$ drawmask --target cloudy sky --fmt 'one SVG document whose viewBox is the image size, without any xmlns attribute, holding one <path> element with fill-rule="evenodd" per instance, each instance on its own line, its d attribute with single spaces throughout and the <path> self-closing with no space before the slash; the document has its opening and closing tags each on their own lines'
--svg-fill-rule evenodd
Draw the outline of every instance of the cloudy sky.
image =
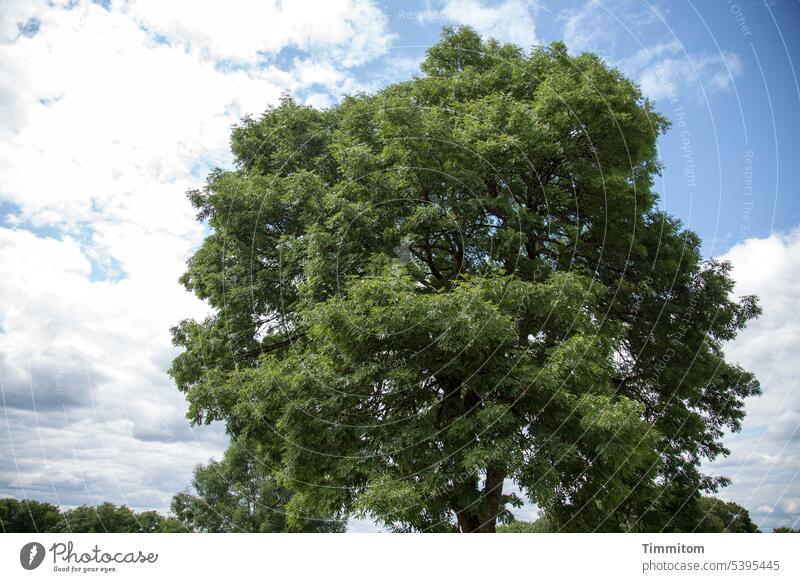
<svg viewBox="0 0 800 582">
<path fill-rule="evenodd" d="M 34 498 L 71 506 L 108 500 L 141 508 L 167 508 L 172 494 L 187 487 L 193 466 L 223 452 L 226 442 L 223 426 L 192 429 L 184 418 L 185 402 L 165 373 L 174 354 L 167 329 L 182 318 L 202 316 L 207 308 L 176 284 L 186 260 L 205 235 L 183 193 L 201 184 L 210 167 L 229 167 L 228 131 L 243 115 L 260 113 L 287 91 L 300 101 L 321 108 L 335 103 L 346 93 L 371 90 L 411 76 L 444 24 L 468 24 L 482 33 L 526 47 L 563 38 L 572 52 L 594 51 L 635 79 L 674 125 L 659 147 L 666 169 L 658 186 L 664 207 L 703 237 L 705 255 L 732 260 L 740 294 L 760 294 L 765 314 L 727 348 L 730 357 L 759 374 L 765 396 L 749 402 L 744 431 L 727 439 L 733 454 L 709 468 L 735 480 L 721 496 L 745 505 L 763 529 L 800 520 L 800 358 L 800 199 L 796 193 L 800 177 L 800 88 L 793 63 L 800 65 L 800 4 L 796 1 L 637 2 L 624 0 L 563 2 L 500 1 L 375 2 L 370 0 L 278 1 L 199 3 L 188 0 L 70 1 L 0 0 L 0 425 L 0 495 Z"/>
</svg>

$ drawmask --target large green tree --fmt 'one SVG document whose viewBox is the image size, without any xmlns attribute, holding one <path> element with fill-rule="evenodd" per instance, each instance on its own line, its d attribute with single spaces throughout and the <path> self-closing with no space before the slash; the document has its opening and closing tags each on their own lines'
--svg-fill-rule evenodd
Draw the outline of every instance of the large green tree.
<svg viewBox="0 0 800 582">
<path fill-rule="evenodd" d="M 308 518 L 353 514 L 369 515 L 396 530 L 492 532 L 519 500 L 506 485 L 511 481 L 542 508 L 555 531 L 692 530 L 701 517 L 700 493 L 727 482 L 701 473 L 700 462 L 724 454 L 723 430 L 739 430 L 745 397 L 759 393 L 755 377 L 725 359 L 721 346 L 759 312 L 754 297 L 733 298 L 729 264 L 702 260 L 700 239 L 658 208 L 652 180 L 660 170 L 655 143 L 669 125 L 634 84 L 590 53 L 572 57 L 560 42 L 526 52 L 462 29 L 446 29 L 440 42 L 429 49 L 421 75 L 370 95 L 353 95 L 327 111 L 300 106 L 288 97 L 257 119 L 245 119 L 231 134 L 236 168 L 211 172 L 205 187 L 189 197 L 212 232 L 191 259 L 181 282 L 214 309 L 205 321 L 182 321 L 172 332 L 182 350 L 170 371 L 188 399 L 193 423 L 224 421 L 231 435 L 254 448 L 292 498 L 286 504 L 290 527 Z"/>
</svg>

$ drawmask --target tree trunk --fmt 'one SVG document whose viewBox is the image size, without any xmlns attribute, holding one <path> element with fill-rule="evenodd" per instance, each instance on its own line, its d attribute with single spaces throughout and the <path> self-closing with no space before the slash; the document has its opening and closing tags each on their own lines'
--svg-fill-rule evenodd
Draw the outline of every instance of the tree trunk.
<svg viewBox="0 0 800 582">
<path fill-rule="evenodd" d="M 504 470 L 498 466 L 488 465 L 486 472 L 486 477 L 483 494 L 483 505 L 485 509 L 482 517 L 479 531 L 485 533 L 495 533 L 497 517 L 501 509 L 500 505 L 504 480 L 506 475 Z"/>
<path fill-rule="evenodd" d="M 472 495 L 461 497 L 462 501 L 474 496 L 475 502 L 467 508 L 454 508 L 458 521 L 459 530 L 463 533 L 496 533 L 497 517 L 501 510 L 502 493 L 504 481 L 506 476 L 504 469 L 490 464 L 486 471 L 486 478 L 483 490 L 476 490 L 477 483 L 462 485 L 462 494 L 472 490 Z"/>
<path fill-rule="evenodd" d="M 468 510 L 462 510 L 457 512 L 458 523 L 461 533 L 475 533 L 480 531 L 481 521 L 478 516 L 475 515 Z"/>
<path fill-rule="evenodd" d="M 497 516 L 500 512 L 500 502 L 503 498 L 503 481 L 505 481 L 506 475 L 503 469 L 495 465 L 489 465 L 486 469 L 486 482 L 483 487 L 483 500 L 485 509 L 481 525 L 481 531 L 485 533 L 495 533 L 497 526 Z"/>
</svg>

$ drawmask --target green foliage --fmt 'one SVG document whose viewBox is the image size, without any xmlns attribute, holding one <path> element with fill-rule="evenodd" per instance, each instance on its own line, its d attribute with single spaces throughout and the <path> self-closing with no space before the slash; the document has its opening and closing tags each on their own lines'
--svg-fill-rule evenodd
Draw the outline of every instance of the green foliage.
<svg viewBox="0 0 800 582">
<path fill-rule="evenodd" d="M 58 507 L 48 503 L 44 503 L 33 500 L 25 500 L 19 501 L 12 498 L 2 498 L 0 502 L 0 528 L 3 533 L 14 533 L 33 532 L 40 533 L 53 531 L 60 519 L 60 511 Z"/>
<path fill-rule="evenodd" d="M 694 531 L 708 533 L 755 533 L 759 531 L 756 525 L 751 520 L 748 511 L 743 507 L 733 502 L 727 502 L 711 497 L 703 497 L 700 502 L 702 518 Z"/>
<path fill-rule="evenodd" d="M 94 507 L 90 506 L 81 506 L 64 512 L 60 521 L 53 531 L 58 532 L 89 533 L 179 533 L 187 530 L 173 517 L 166 517 L 155 511 L 145 511 L 138 514 L 125 505 L 117 506 L 111 503 L 107 502 Z"/>
<path fill-rule="evenodd" d="M 782 526 L 782 527 L 775 528 L 773 529 L 773 533 L 800 533 L 800 529 L 797 529 L 786 526 Z"/>
<path fill-rule="evenodd" d="M 107 502 L 97 506 L 82 506 L 62 512 L 57 506 L 32 500 L 18 500 L 11 498 L 0 499 L 0 524 L 4 533 L 24 533 L 28 532 L 47 533 L 166 533 L 187 531 L 185 527 L 173 517 L 166 517 L 155 511 L 145 511 L 138 514 L 126 506 L 117 506 Z"/>
<path fill-rule="evenodd" d="M 634 84 L 592 54 L 570 57 L 562 43 L 525 52 L 462 29 L 447 29 L 422 66 L 423 74 L 370 95 L 355 95 L 322 112 L 286 99 L 257 119 L 246 119 L 231 135 L 237 168 L 212 172 L 205 187 L 189 197 L 212 231 L 190 261 L 181 282 L 213 307 L 213 315 L 201 322 L 186 320 L 173 329 L 174 344 L 183 348 L 170 372 L 188 400 L 193 423 L 224 421 L 230 434 L 257 454 L 286 495 L 287 528 L 301 528 L 307 519 L 366 514 L 399 531 L 494 531 L 520 500 L 502 490 L 510 479 L 541 507 L 557 531 L 692 531 L 701 515 L 700 493 L 727 483 L 700 473 L 700 462 L 726 454 L 722 432 L 741 428 L 744 398 L 760 392 L 753 375 L 725 361 L 721 346 L 759 312 L 754 297 L 733 298 L 729 264 L 702 261 L 698 237 L 659 209 L 652 185 L 659 168 L 655 143 L 668 124 Z"/>
<path fill-rule="evenodd" d="M 195 494 L 179 493 L 173 497 L 172 509 L 177 521 L 186 531 L 201 532 L 278 532 L 289 531 L 326 532 L 343 531 L 344 525 L 341 521 L 307 519 L 290 529 L 287 525 L 285 506 L 290 497 L 289 492 L 278 485 L 270 472 L 260 463 L 252 452 L 234 442 L 227 450 L 222 461 L 211 461 L 208 465 L 196 467 L 193 482 Z"/>
<path fill-rule="evenodd" d="M 546 517 L 542 516 L 532 522 L 520 521 L 515 520 L 507 524 L 502 524 L 497 527 L 497 533 L 553 533 L 553 528 L 549 521 Z"/>
<path fill-rule="evenodd" d="M 759 533 L 758 527 L 751 521 L 748 511 L 743 507 L 733 502 L 727 502 L 711 497 L 701 497 L 697 502 L 699 506 L 697 510 L 701 516 L 700 520 L 691 531 L 706 533 Z M 533 522 L 513 521 L 497 528 L 498 533 L 547 533 L 556 531 L 548 517 L 543 515 Z M 787 528 L 778 528 L 785 531 L 794 531 Z"/>
<path fill-rule="evenodd" d="M 128 507 L 123 505 L 118 507 L 111 503 L 106 502 L 95 507 L 91 506 L 81 506 L 64 512 L 56 530 L 60 532 L 103 533 L 131 533 L 140 531 L 140 525 L 134 512 Z M 149 524 L 149 519 L 145 522 Z"/>
</svg>

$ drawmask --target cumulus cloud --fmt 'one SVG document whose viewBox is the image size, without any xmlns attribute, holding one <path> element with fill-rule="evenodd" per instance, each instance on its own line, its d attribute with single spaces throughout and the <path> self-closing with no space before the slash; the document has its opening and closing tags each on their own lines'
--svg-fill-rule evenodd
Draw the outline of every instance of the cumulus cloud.
<svg viewBox="0 0 800 582">
<path fill-rule="evenodd" d="M 631 53 L 634 47 L 643 47 L 650 44 L 652 37 L 653 24 L 661 29 L 663 16 L 658 6 L 648 3 L 642 3 L 635 0 L 617 0 L 613 2 L 600 2 L 596 0 L 588 0 L 582 4 L 560 10 L 557 20 L 563 23 L 562 37 L 570 50 L 576 53 L 585 52 L 593 52 L 608 57 L 621 53 Z"/>
<path fill-rule="evenodd" d="M 13 89 L 25 98 L 26 124 L 15 128 L 16 119 L 2 119 L 2 127 L 13 128 L 13 135 L 0 146 L 0 167 L 3 173 L 0 192 L 36 224 L 77 223 L 90 217 L 97 208 L 92 201 L 101 201 L 101 210 L 115 211 L 119 205 L 142 203 L 131 199 L 149 191 L 141 188 L 143 180 L 159 185 L 185 179 L 190 163 L 199 157 L 222 163 L 225 155 L 226 134 L 231 123 L 242 113 L 261 110 L 265 104 L 275 100 L 283 88 L 280 77 L 267 71 L 256 76 L 242 72 L 224 74 L 215 70 L 213 63 L 194 58 L 191 54 L 152 42 L 138 26 L 124 15 L 107 12 L 96 5 L 80 5 L 69 10 L 51 9 L 42 14 L 42 27 L 37 35 L 0 47 L 0 62 L 16 64 Z"/>
<path fill-rule="evenodd" d="M 625 32 L 624 27 L 618 19 L 620 15 L 610 12 L 607 7 L 591 0 L 579 7 L 562 12 L 559 19 L 564 22 L 563 39 L 569 49 L 575 53 L 586 52 L 594 52 L 600 54 L 612 54 L 616 52 L 620 29 Z"/>
<path fill-rule="evenodd" d="M 346 66 L 362 64 L 384 53 L 394 37 L 387 31 L 387 19 L 383 12 L 369 0 L 327 0 L 323 2 L 307 0 L 253 2 L 246 0 L 235 0 L 222 3 L 181 0 L 166 2 L 155 0 L 129 0 L 125 7 L 126 13 L 149 30 L 175 42 L 201 48 L 217 59 L 228 59 L 246 62 L 256 62 L 263 53 L 277 53 L 288 46 L 312 52 L 324 52 L 326 57 L 332 56 Z"/>
<path fill-rule="evenodd" d="M 723 51 L 717 54 L 702 53 L 694 54 L 687 53 L 679 42 L 675 41 L 643 49 L 631 58 L 619 63 L 620 67 L 634 77 L 639 83 L 645 95 L 653 99 L 672 99 L 680 95 L 699 100 L 707 99 L 712 94 L 730 89 L 733 85 L 734 79 L 742 73 L 743 67 L 738 55 L 730 51 Z"/>
<path fill-rule="evenodd" d="M 432 3 L 427 10 L 420 14 L 420 19 L 424 22 L 443 21 L 452 24 L 471 26 L 485 37 L 492 37 L 502 42 L 509 42 L 527 49 L 537 42 L 534 14 L 536 7 L 536 3 L 523 0 L 505 0 L 497 4 L 484 3 L 479 0 L 446 0 Z"/>
<path fill-rule="evenodd" d="M 730 456 L 711 465 L 711 469 L 732 478 L 734 483 L 721 494 L 750 508 L 754 519 L 767 529 L 780 525 L 798 525 L 800 509 L 800 393 L 800 363 L 792 356 L 800 351 L 800 312 L 796 309 L 800 302 L 800 228 L 787 233 L 746 240 L 734 246 L 722 258 L 732 262 L 737 295 L 758 294 L 763 310 L 762 317 L 752 322 L 725 350 L 727 356 L 755 373 L 762 384 L 763 395 L 748 401 L 746 418 L 741 433 L 728 436 L 727 443 L 732 452 Z"/>
<path fill-rule="evenodd" d="M 151 248 L 149 262 L 158 264 L 155 275 L 137 270 L 121 281 L 91 280 L 91 263 L 75 239 L 40 237 L 23 229 L 0 228 L 0 392 L 4 409 L 1 447 L 0 492 L 21 495 L 35 491 L 50 499 L 74 505 L 90 496 L 119 498 L 118 488 L 108 488 L 109 479 L 124 478 L 127 484 L 126 494 L 141 507 L 158 501 L 158 508 L 168 505 L 170 491 L 163 480 L 150 481 L 149 472 L 179 472 L 187 480 L 192 466 L 218 451 L 224 442 L 218 429 L 193 432 L 184 419 L 185 403 L 164 372 L 164 354 L 174 354 L 167 329 L 179 316 L 203 315 L 206 308 L 174 284 L 182 264 L 173 262 L 167 279 L 160 279 L 170 267 L 170 259 L 161 262 Z M 174 240 L 166 240 L 165 249 L 179 247 Z M 60 487 L 73 483 L 77 489 Z"/>
</svg>

